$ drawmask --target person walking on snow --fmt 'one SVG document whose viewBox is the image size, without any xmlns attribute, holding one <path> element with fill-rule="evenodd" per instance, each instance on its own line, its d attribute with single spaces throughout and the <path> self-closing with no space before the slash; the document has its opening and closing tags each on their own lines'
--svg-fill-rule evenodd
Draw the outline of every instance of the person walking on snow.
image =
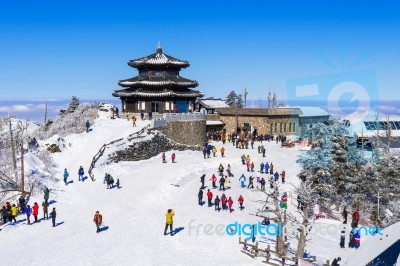
<svg viewBox="0 0 400 266">
<path fill-rule="evenodd" d="M 87 120 L 85 124 L 86 128 L 86 133 L 88 133 L 89 132 L 90 124 L 89 120 Z"/>
<path fill-rule="evenodd" d="M 24 210 L 25 213 L 27 218 L 26 218 L 28 226 L 29 225 L 31 224 L 30 221 L 31 210 L 30 205 L 27 205 Z"/>
<path fill-rule="evenodd" d="M 226 172 L 227 170 L 228 177 L 233 177 L 233 175 L 231 171 L 231 167 L 229 163 L 228 165 L 227 168 Z"/>
<path fill-rule="evenodd" d="M 265 191 L 265 184 L 266 182 L 264 178 L 262 177 L 260 182 L 261 186 L 261 190 Z"/>
<path fill-rule="evenodd" d="M 224 157 L 225 148 L 223 146 L 220 150 L 221 154 L 221 157 Z"/>
<path fill-rule="evenodd" d="M 120 189 L 120 182 L 118 178 L 116 183 L 117 189 Z"/>
<path fill-rule="evenodd" d="M 216 174 L 213 174 L 210 180 L 212 181 L 212 187 L 215 188 L 217 187 L 216 184 L 217 179 L 215 175 Z"/>
<path fill-rule="evenodd" d="M 208 207 L 211 207 L 212 205 L 212 200 L 213 194 L 210 190 L 209 188 L 207 193 L 208 203 Z"/>
<path fill-rule="evenodd" d="M 215 210 L 219 212 L 220 211 L 220 207 L 219 206 L 220 200 L 218 196 L 219 195 L 217 195 L 214 201 L 215 209 Z"/>
<path fill-rule="evenodd" d="M 203 191 L 200 187 L 198 194 L 198 202 L 200 206 L 202 205 L 203 201 Z"/>
<path fill-rule="evenodd" d="M 221 176 L 223 176 L 224 168 L 221 162 L 218 168 L 219 174 Z"/>
<path fill-rule="evenodd" d="M 64 181 L 65 185 L 68 185 L 67 179 L 69 176 L 69 174 L 66 168 L 64 171 L 63 178 L 64 176 Z"/>
<path fill-rule="evenodd" d="M 172 163 L 175 163 L 175 159 L 176 157 L 175 153 L 172 153 L 171 157 Z"/>
<path fill-rule="evenodd" d="M 250 172 L 250 162 L 248 161 L 246 162 L 247 172 Z"/>
<path fill-rule="evenodd" d="M 207 175 L 204 174 L 200 177 L 200 181 L 202 184 L 201 188 L 204 188 L 205 187 L 204 182 L 205 184 L 205 176 Z"/>
<path fill-rule="evenodd" d="M 255 177 L 251 176 L 249 177 L 249 181 L 248 188 L 252 187 L 250 188 L 254 188 L 253 182 L 254 178 Z"/>
<path fill-rule="evenodd" d="M 166 224 L 164 232 L 164 235 L 167 235 L 167 230 L 169 226 L 170 229 L 170 233 L 172 237 L 173 235 L 173 217 L 175 214 L 173 210 L 172 209 L 168 209 L 167 213 L 165 214 L 166 216 Z"/>
<path fill-rule="evenodd" d="M 108 184 L 108 173 L 105 173 L 104 179 L 103 180 L 103 184 Z"/>
<path fill-rule="evenodd" d="M 49 205 L 47 201 L 45 201 L 42 203 L 43 213 L 43 219 L 47 219 L 47 220 L 49 219 L 48 214 L 48 207 Z"/>
<path fill-rule="evenodd" d="M 166 158 L 166 156 L 165 151 L 162 155 L 162 161 L 163 163 L 167 163 Z"/>
<path fill-rule="evenodd" d="M 239 180 L 241 183 L 241 187 L 244 188 L 245 186 L 246 177 L 245 177 L 243 173 L 242 175 L 239 179 Z"/>
<path fill-rule="evenodd" d="M 243 154 L 241 157 L 242 164 L 245 165 L 246 156 Z"/>
<path fill-rule="evenodd" d="M 52 227 L 55 227 L 56 225 L 56 208 L 53 208 L 52 213 L 51 211 L 50 216 L 52 220 Z"/>
<path fill-rule="evenodd" d="M 286 175 L 285 177 L 286 174 L 284 170 L 281 172 L 282 185 L 283 184 L 285 183 L 285 179 Z"/>
<path fill-rule="evenodd" d="M 232 209 L 233 201 L 230 196 L 227 202 L 229 208 L 230 214 L 233 210 Z"/>
<path fill-rule="evenodd" d="M 78 171 L 78 180 L 81 181 L 81 178 L 83 182 L 84 174 L 84 170 L 82 166 L 81 165 Z"/>
<path fill-rule="evenodd" d="M 136 117 L 134 116 L 132 116 L 132 122 L 134 128 L 136 125 Z"/>
<path fill-rule="evenodd" d="M 96 233 L 99 233 L 101 231 L 100 228 L 100 227 L 102 223 L 102 215 L 98 212 L 100 211 L 96 211 L 95 216 L 94 214 L 93 222 L 95 223 L 96 227 Z"/>
<path fill-rule="evenodd" d="M 274 171 L 274 167 L 272 162 L 271 161 L 270 168 L 270 174 L 272 175 L 274 173 L 273 169 Z"/>
<path fill-rule="evenodd" d="M 241 194 L 238 199 L 238 201 L 240 205 L 240 210 L 243 210 L 243 205 L 244 199 Z"/>
<path fill-rule="evenodd" d="M 34 217 L 35 221 L 34 223 L 37 223 L 38 222 L 37 218 L 38 216 L 39 204 L 38 206 L 37 202 L 35 202 L 33 208 L 32 206 L 32 210 L 31 212 Z"/>
<path fill-rule="evenodd" d="M 260 165 L 260 173 L 265 173 L 263 172 L 264 170 L 264 164 L 263 161 Z"/>
<path fill-rule="evenodd" d="M 224 193 L 223 193 L 221 197 L 222 210 L 226 210 L 227 208 L 227 199 Z"/>
</svg>

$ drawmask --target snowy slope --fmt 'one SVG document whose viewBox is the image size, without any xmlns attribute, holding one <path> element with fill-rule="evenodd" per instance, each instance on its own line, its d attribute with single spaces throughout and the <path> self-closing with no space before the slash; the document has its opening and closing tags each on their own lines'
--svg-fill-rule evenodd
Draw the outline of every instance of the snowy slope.
<svg viewBox="0 0 400 266">
<path fill-rule="evenodd" d="M 43 265 L 43 258 L 50 260 L 52 265 L 255 265 L 261 265 L 261 259 L 254 260 L 240 252 L 237 236 L 206 234 L 205 225 L 211 231 L 220 224 L 224 231 L 227 224 L 237 221 L 241 223 L 255 223 L 261 220 L 251 214 L 263 205 L 258 200 L 265 200 L 265 195 L 254 190 L 240 188 L 238 178 L 243 173 L 249 176 L 239 159 L 242 154 L 249 154 L 254 161 L 257 169 L 262 160 L 274 163 L 275 171 L 286 171 L 287 183 L 280 187 L 281 192 L 293 190 L 292 184 L 297 184 L 299 167 L 296 163 L 300 148 L 286 149 L 273 142 L 264 142 L 267 157 L 263 158 L 254 150 L 238 150 L 230 144 L 225 145 L 227 156 L 204 159 L 200 151 L 176 152 L 177 163 L 161 163 L 161 155 L 145 161 L 133 162 L 121 162 L 109 165 L 97 165 L 94 170 L 95 182 L 88 179 L 83 182 L 78 182 L 77 173 L 79 166 L 83 166 L 86 173 L 93 157 L 103 144 L 128 135 L 146 125 L 149 121 L 139 121 L 137 127 L 132 127 L 131 123 L 123 119 L 112 120 L 102 116 L 96 120 L 92 132 L 70 135 L 63 139 L 72 146 L 67 145 L 63 152 L 52 155 L 58 164 L 57 175 L 60 181 L 51 188 L 50 200 L 56 200 L 51 206 L 57 208 L 57 222 L 61 223 L 54 229 L 48 220 L 29 226 L 23 221 L 15 225 L 6 225 L 1 232 L 0 250 L 7 250 L 7 255 L 2 257 L 2 264 L 7 265 Z M 211 174 L 216 173 L 220 162 L 225 166 L 230 163 L 235 177 L 231 178 L 232 189 L 224 192 L 234 200 L 234 213 L 215 212 L 213 207 L 199 206 L 197 202 L 197 195 L 200 184 L 200 175 L 206 173 L 206 186 L 211 187 Z M 316 237 L 307 249 L 313 255 L 318 255 L 320 260 L 331 259 L 337 255 L 345 257 L 354 250 L 339 250 L 338 245 L 338 238 Z M 175 209 L 174 227 L 182 229 L 172 237 L 163 235 L 165 223 L 165 211 L 170 208 Z M 107 190 L 101 179 L 106 172 L 111 174 L 115 180 L 119 177 L 122 189 Z M 97 235 L 92 219 L 96 209 L 102 213 L 106 230 Z M 64 167 L 68 169 L 73 183 L 67 186 L 61 181 Z M 245 200 L 243 211 L 239 211 L 237 199 L 241 193 Z M 37 195 L 31 199 L 30 204 L 42 202 L 42 195 Z M 295 206 L 289 204 L 288 211 L 299 217 Z M 213 189 L 214 197 L 223 193 Z M 23 246 L 24 253 L 18 248 L 10 248 Z M 219 150 L 221 143 L 214 143 Z M 22 220 L 26 217 L 20 216 L 17 220 Z M 168 159 L 172 152 L 167 152 Z M 295 248 L 295 241 L 290 247 Z"/>
</svg>

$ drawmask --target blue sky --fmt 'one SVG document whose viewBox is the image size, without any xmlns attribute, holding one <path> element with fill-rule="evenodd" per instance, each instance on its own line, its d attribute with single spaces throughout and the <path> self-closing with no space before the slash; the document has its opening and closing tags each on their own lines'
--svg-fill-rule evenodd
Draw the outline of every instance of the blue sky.
<svg viewBox="0 0 400 266">
<path fill-rule="evenodd" d="M 329 75 L 339 75 L 353 71 L 373 70 L 376 74 L 376 82 L 380 100 L 399 98 L 397 91 L 400 83 L 400 8 L 393 1 L 369 3 L 365 1 L 336 1 L 332 2 L 318 1 L 202 1 L 1 1 L 0 6 L 0 100 L 69 99 L 73 94 L 83 99 L 112 99 L 111 92 L 119 87 L 117 81 L 137 75 L 137 71 L 127 65 L 128 60 L 154 53 L 158 40 L 162 45 L 165 53 L 189 61 L 192 65 L 180 73 L 184 77 L 197 80 L 200 84 L 198 88 L 208 96 L 223 97 L 231 90 L 241 91 L 246 86 L 249 93 L 248 98 L 265 99 L 269 88 L 276 90 L 279 99 L 286 100 L 286 83 L 293 79 Z"/>
</svg>

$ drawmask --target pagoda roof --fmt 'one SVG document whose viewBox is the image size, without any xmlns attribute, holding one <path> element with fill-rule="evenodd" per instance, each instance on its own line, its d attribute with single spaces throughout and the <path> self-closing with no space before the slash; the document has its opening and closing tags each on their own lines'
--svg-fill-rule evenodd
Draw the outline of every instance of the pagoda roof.
<svg viewBox="0 0 400 266">
<path fill-rule="evenodd" d="M 193 88 L 198 86 L 198 82 L 184 78 L 178 75 L 170 75 L 166 73 L 162 76 L 138 76 L 128 79 L 119 81 L 118 84 L 123 87 L 187 87 L 191 87 Z"/>
<path fill-rule="evenodd" d="M 160 43 L 158 45 L 155 53 L 149 55 L 141 58 L 130 60 L 128 63 L 129 66 L 137 68 L 148 67 L 150 67 L 149 68 L 158 66 L 176 68 L 185 68 L 190 66 L 189 62 L 185 60 L 181 60 L 171 56 L 163 53 Z"/>
<path fill-rule="evenodd" d="M 147 90 L 143 88 L 137 88 L 139 89 L 131 90 L 127 89 L 121 90 L 116 90 L 112 95 L 116 97 L 143 97 L 147 98 L 147 97 L 151 98 L 176 97 L 181 98 L 194 97 L 201 97 L 204 95 L 201 91 L 193 90 L 187 89 L 189 90 L 183 91 L 176 91 L 169 89 L 164 89 L 153 91 L 155 90 Z"/>
</svg>

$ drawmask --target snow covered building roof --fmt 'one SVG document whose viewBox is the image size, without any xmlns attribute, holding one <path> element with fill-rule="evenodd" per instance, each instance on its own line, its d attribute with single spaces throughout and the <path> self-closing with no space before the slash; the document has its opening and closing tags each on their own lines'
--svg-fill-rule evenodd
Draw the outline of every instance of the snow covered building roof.
<svg viewBox="0 0 400 266">
<path fill-rule="evenodd" d="M 171 86 L 191 87 L 193 88 L 198 86 L 198 82 L 187 79 L 182 77 L 178 75 L 172 75 L 165 71 L 163 71 L 161 76 L 155 76 L 155 77 L 147 75 L 148 76 L 138 76 L 128 79 L 119 81 L 119 85 L 123 87 L 142 87 Z"/>
<path fill-rule="evenodd" d="M 225 101 L 220 98 L 216 98 L 210 97 L 211 98 L 199 99 L 196 102 L 200 104 L 206 108 L 222 108 L 229 107 L 225 102 Z"/>
<path fill-rule="evenodd" d="M 330 116 L 328 112 L 325 110 L 319 107 L 307 106 L 299 107 L 295 106 L 301 110 L 302 114 L 299 115 L 299 117 L 322 117 L 320 116 L 326 117 L 324 116 L 328 117 Z"/>
<path fill-rule="evenodd" d="M 398 260 L 400 253 L 400 222 L 396 223 L 382 230 L 382 235 L 376 235 L 370 238 L 357 249 L 352 255 L 349 260 L 346 261 L 345 265 L 351 266 L 356 265 L 394 265 Z"/>
<path fill-rule="evenodd" d="M 160 42 L 157 47 L 156 52 L 147 56 L 136 59 L 130 60 L 128 63 L 129 66 L 137 68 L 150 68 L 160 66 L 165 67 L 176 68 L 180 69 L 181 68 L 185 68 L 190 66 L 189 62 L 185 60 L 181 60 L 173 57 L 169 55 L 163 53 L 161 45 L 160 46 Z"/>
<path fill-rule="evenodd" d="M 279 115 L 286 116 L 298 116 L 302 114 L 300 109 L 298 108 L 233 108 L 229 107 L 227 108 L 217 108 L 215 109 L 218 114 L 225 115 L 236 115 L 236 112 L 238 115 L 247 116 L 281 116 Z"/>
<path fill-rule="evenodd" d="M 374 137 L 378 135 L 382 137 L 386 137 L 386 131 L 390 126 L 392 137 L 400 137 L 400 116 L 368 115 L 362 118 L 348 121 L 349 125 L 349 130 L 351 134 L 355 134 L 359 137 L 363 137 L 368 138 Z"/>
</svg>

